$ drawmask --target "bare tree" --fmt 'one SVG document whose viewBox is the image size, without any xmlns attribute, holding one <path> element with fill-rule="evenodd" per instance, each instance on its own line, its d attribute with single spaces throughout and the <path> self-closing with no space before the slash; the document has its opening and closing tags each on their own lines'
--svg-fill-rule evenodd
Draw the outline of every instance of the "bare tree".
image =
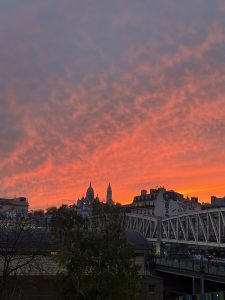
<svg viewBox="0 0 225 300">
<path fill-rule="evenodd" d="M 32 220 L 27 218 L 21 218 L 17 219 L 4 219 L 0 220 L 0 276 L 1 274 L 0 283 L 0 299 L 10 299 L 16 292 L 18 296 L 18 287 L 16 283 L 19 276 L 24 275 L 28 276 L 36 267 L 40 269 L 40 266 L 37 261 L 37 257 L 40 256 L 40 252 L 43 245 L 46 241 L 46 230 L 43 230 L 43 228 L 37 228 Z"/>
</svg>

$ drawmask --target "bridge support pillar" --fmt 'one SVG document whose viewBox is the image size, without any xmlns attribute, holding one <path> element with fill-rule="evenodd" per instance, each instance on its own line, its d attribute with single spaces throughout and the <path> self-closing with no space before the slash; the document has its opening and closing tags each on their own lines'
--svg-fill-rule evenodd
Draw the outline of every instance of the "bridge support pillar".
<svg viewBox="0 0 225 300">
<path fill-rule="evenodd" d="M 200 289 L 202 295 L 205 291 L 204 286 L 204 278 L 202 275 L 200 278 Z"/>
<path fill-rule="evenodd" d="M 157 256 L 161 256 L 161 242 L 156 242 L 155 245 L 155 255 Z"/>
<path fill-rule="evenodd" d="M 197 279 L 194 277 L 192 277 L 192 294 L 196 294 L 197 292 Z"/>
<path fill-rule="evenodd" d="M 200 276 L 200 279 L 195 277 L 192 277 L 192 294 L 199 294 L 199 293 L 203 294 L 205 292 L 204 287 L 204 277 L 202 276 Z"/>
</svg>

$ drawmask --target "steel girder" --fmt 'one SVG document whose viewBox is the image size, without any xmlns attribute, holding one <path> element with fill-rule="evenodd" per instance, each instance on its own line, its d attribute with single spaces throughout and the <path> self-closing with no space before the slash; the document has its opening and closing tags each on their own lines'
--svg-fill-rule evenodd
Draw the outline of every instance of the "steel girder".
<svg viewBox="0 0 225 300">
<path fill-rule="evenodd" d="M 147 216 L 139 214 L 126 214 L 125 225 L 126 223 L 126 229 L 129 230 L 135 231 L 140 233 L 148 240 L 153 241 L 157 241 L 158 237 L 158 220 L 160 219 L 153 216 Z"/>
<path fill-rule="evenodd" d="M 140 232 L 144 237 L 150 241 L 160 241 L 168 243 L 187 244 L 207 246 L 218 247 L 225 247 L 225 208 L 216 209 L 203 210 L 165 218 L 160 218 L 138 214 L 126 214 L 126 229 L 132 230 Z"/>
</svg>

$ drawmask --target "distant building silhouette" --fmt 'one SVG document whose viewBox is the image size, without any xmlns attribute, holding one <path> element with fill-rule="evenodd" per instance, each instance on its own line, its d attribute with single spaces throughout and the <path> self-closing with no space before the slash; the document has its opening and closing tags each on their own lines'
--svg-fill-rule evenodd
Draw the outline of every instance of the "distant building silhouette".
<svg viewBox="0 0 225 300">
<path fill-rule="evenodd" d="M 86 192 L 86 197 L 82 196 L 82 198 L 77 200 L 77 208 L 80 213 L 84 216 L 88 216 L 90 215 L 93 204 L 100 201 L 98 195 L 95 198 L 95 193 L 91 183 L 90 181 L 90 184 Z M 112 189 L 110 183 L 109 184 L 107 189 L 106 202 L 107 204 L 111 205 L 115 204 L 114 203 L 112 199 Z"/>
<path fill-rule="evenodd" d="M 86 195 L 86 200 L 85 198 L 86 202 L 86 203 L 91 204 L 93 204 L 94 198 L 94 189 L 93 189 L 90 181 L 90 185 L 87 190 Z"/>
<path fill-rule="evenodd" d="M 160 187 L 156 189 L 150 189 L 150 193 L 148 195 L 147 190 L 142 190 L 140 195 L 134 197 L 133 203 L 131 205 L 132 211 L 133 213 L 151 215 L 164 217 L 165 216 L 171 216 L 176 215 L 190 211 L 196 210 L 200 210 L 201 206 L 198 202 L 198 198 L 193 196 L 190 200 L 188 197 L 186 199 L 183 195 L 172 190 L 167 191 L 164 187 Z"/>
<path fill-rule="evenodd" d="M 107 189 L 106 202 L 107 204 L 111 206 L 112 205 L 114 204 L 112 198 L 112 189 L 110 183 L 109 184 Z"/>
<path fill-rule="evenodd" d="M 0 198 L 0 214 L 3 215 L 11 217 L 14 217 L 18 215 L 23 215 L 28 213 L 28 209 L 29 205 L 27 198 L 23 197 L 16 197 L 14 198 L 9 199 L 7 198 Z"/>
<path fill-rule="evenodd" d="M 225 197 L 220 198 L 215 196 L 211 196 L 211 206 L 214 207 L 225 207 Z"/>
</svg>

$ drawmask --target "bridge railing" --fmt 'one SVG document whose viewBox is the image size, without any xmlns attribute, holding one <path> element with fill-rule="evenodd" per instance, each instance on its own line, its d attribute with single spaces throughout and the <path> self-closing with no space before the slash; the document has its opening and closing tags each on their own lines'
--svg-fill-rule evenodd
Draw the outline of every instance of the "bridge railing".
<svg viewBox="0 0 225 300">
<path fill-rule="evenodd" d="M 221 265 L 221 262 L 214 260 L 216 261 L 206 261 L 191 259 L 171 258 L 162 257 L 160 258 L 155 258 L 155 265 L 165 267 L 176 270 L 187 270 L 192 272 L 211 275 L 220 276 L 224 277 L 225 275 L 225 263 Z"/>
</svg>

